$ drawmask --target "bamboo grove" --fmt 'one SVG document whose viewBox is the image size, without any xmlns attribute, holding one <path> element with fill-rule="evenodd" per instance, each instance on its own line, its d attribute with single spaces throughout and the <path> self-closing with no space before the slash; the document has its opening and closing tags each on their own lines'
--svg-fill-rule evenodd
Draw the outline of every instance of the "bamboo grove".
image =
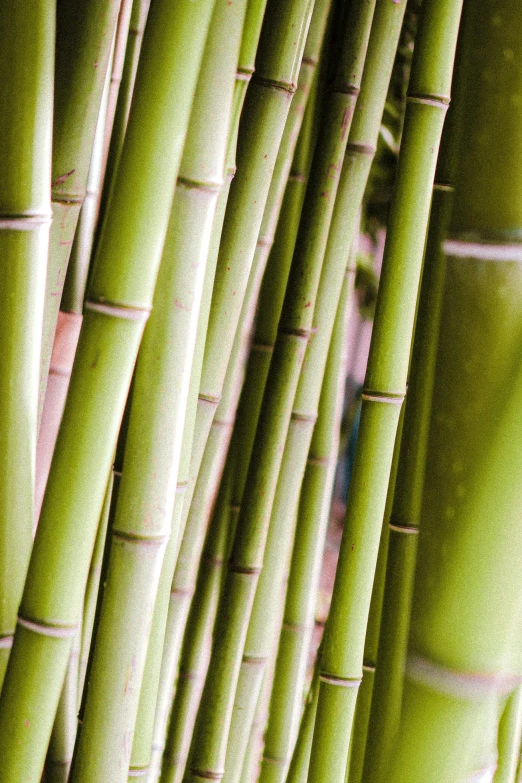
<svg viewBox="0 0 522 783">
<path fill-rule="evenodd" d="M 87 0 L 0 0 L 0 783 L 355 783 L 522 783 L 522 9 L 518 0 Z"/>
</svg>

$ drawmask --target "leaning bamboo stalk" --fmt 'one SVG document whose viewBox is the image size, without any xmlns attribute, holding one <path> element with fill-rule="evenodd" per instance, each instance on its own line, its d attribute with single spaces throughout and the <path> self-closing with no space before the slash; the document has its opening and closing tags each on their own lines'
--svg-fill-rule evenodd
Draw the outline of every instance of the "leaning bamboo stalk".
<svg viewBox="0 0 522 783">
<path fill-rule="evenodd" d="M 287 775 L 301 715 L 309 644 L 313 628 L 323 549 L 328 521 L 338 452 L 340 425 L 345 384 L 346 354 L 346 335 L 353 294 L 354 265 L 349 264 L 338 307 L 319 405 L 319 413 L 307 463 L 298 515 L 298 532 L 293 552 L 284 616 L 280 640 L 260 777 L 263 783 L 284 781 Z"/>
<path fill-rule="evenodd" d="M 106 79 L 105 90 L 96 127 L 91 160 L 86 185 L 86 190 L 71 251 L 71 255 L 64 286 L 57 323 L 37 444 L 36 460 L 35 513 L 35 526 L 38 521 L 55 444 L 63 412 L 82 321 L 83 305 L 96 223 L 98 198 L 101 181 L 101 158 L 103 147 L 106 118 L 106 107 L 108 84 Z"/>
<path fill-rule="evenodd" d="M 431 401 L 434 381 L 445 266 L 441 245 L 447 230 L 451 214 L 455 162 L 456 104 L 449 111 L 443 134 L 433 190 L 430 220 L 413 345 L 396 486 L 391 513 L 385 521 L 389 528 L 388 558 L 377 655 L 373 660 L 376 667 L 362 781 L 376 781 L 386 768 L 398 728 L 407 648 L 418 535 L 422 501 Z"/>
<path fill-rule="evenodd" d="M 71 781 L 126 780 L 132 748 L 124 741 L 133 735 L 159 578 L 168 536 L 180 537 L 171 527 L 189 383 L 212 224 L 223 173 L 236 66 L 246 3 L 217 0 L 211 19 L 210 32 L 205 49 L 159 273 L 153 312 L 145 330 L 135 374 L 121 483 L 112 534 L 111 553 L 86 702 Z M 151 751 L 148 747 L 143 758 L 135 756 L 130 773 L 146 773 Z M 117 653 L 120 661 L 117 669 L 109 664 Z M 150 386 L 150 377 L 155 377 L 160 389 Z M 156 701 L 151 693 L 151 716 Z M 92 758 L 91 747 L 97 747 L 96 757 Z M 222 114 L 216 114 L 216 98 Z"/>
<path fill-rule="evenodd" d="M 499 724 L 498 741 L 498 765 L 492 783 L 516 783 L 517 766 L 522 735 L 522 686 L 518 685 L 507 701 Z"/>
<path fill-rule="evenodd" d="M 468 774 L 483 740 L 488 710 L 514 688 L 519 675 L 520 573 L 514 557 L 520 538 L 519 430 L 522 383 L 518 337 L 520 326 L 520 212 L 518 199 L 512 195 L 520 189 L 520 107 L 508 106 L 506 98 L 521 82 L 522 25 L 515 2 L 502 5 L 501 27 L 478 2 L 469 4 L 464 19 L 462 116 L 450 237 L 445 243 L 446 271 L 432 411 L 425 484 L 402 715 L 386 780 L 421 780 L 459 779 Z M 495 75 L 495 84 L 484 78 L 486 65 Z M 500 150 L 494 141 L 499 133 L 503 141 Z M 421 737 L 417 730 L 421 723 L 426 728 Z M 474 356 L 472 365 L 462 365 Z M 505 399 L 498 405 L 500 391 Z"/>
<path fill-rule="evenodd" d="M 289 108 L 296 86 L 297 76 L 313 4 L 312 0 L 287 0 L 282 4 L 267 4 L 256 61 L 256 70 L 248 87 L 239 130 L 237 153 L 237 172 L 231 184 L 219 250 L 206 343 L 194 437 L 191 471 L 195 484 L 211 425 L 219 402 L 256 245 L 274 167 Z"/>
<path fill-rule="evenodd" d="M 361 679 L 364 643 L 370 600 L 394 445 L 405 388 L 417 295 L 438 147 L 447 106 L 461 9 L 461 1 L 434 2 L 428 0 L 424 3 L 408 92 L 408 100 L 394 198 L 392 203 L 364 390 L 360 424 L 346 517 L 330 612 L 326 627 L 321 664 L 320 689 L 309 771 L 310 783 L 344 779 L 358 685 Z"/>
<path fill-rule="evenodd" d="M 117 175 L 118 184 L 103 229 L 88 290 L 85 313 L 67 401 L 52 464 L 21 605 L 12 653 L 0 702 L 0 777 L 7 783 L 40 776 L 74 634 L 78 622 L 107 479 L 138 348 L 151 304 L 171 203 L 212 3 L 179 2 L 157 2 L 147 24 L 127 136 Z"/>
<path fill-rule="evenodd" d="M 191 604 L 183 646 L 178 679 L 162 766 L 161 783 L 181 783 L 185 769 L 198 707 L 209 661 L 213 630 L 222 580 L 223 567 L 226 559 L 230 520 L 229 507 L 233 460 L 229 459 L 227 473 L 223 477 L 217 502 L 203 550 L 194 597 Z"/>
<path fill-rule="evenodd" d="M 99 213 L 101 221 L 105 212 L 114 176 L 122 149 L 130 108 L 145 26 L 149 8 L 150 0 L 133 0 L 125 51 L 125 55 L 110 136 L 110 140 L 103 169 L 104 175 L 103 189 L 101 195 Z"/>
<path fill-rule="evenodd" d="M 343 54 L 323 127 L 322 145 L 318 140 L 301 219 L 302 232 L 299 232 L 279 329 L 256 433 L 245 489 L 245 498 L 240 511 L 231 559 L 218 614 L 216 637 L 194 734 L 194 752 L 190 764 L 190 780 L 223 775 L 227 742 L 244 643 L 263 556 L 282 453 L 297 383 L 311 326 L 312 312 L 338 179 L 332 176 L 332 166 L 338 167 L 346 146 L 351 116 L 358 92 L 373 12 L 373 1 L 356 8 L 344 40 Z"/>
<path fill-rule="evenodd" d="M 48 374 L 61 296 L 79 214 L 84 198 L 95 132 L 120 4 L 120 0 L 106 0 L 101 4 L 95 0 L 86 3 L 80 2 L 60 3 L 57 16 L 53 140 L 52 185 L 51 198 L 54 218 L 51 230 L 43 321 L 39 403 L 39 422 L 43 407 Z"/>
<path fill-rule="evenodd" d="M 174 311 L 194 286 L 193 271 L 197 266 L 201 275 L 199 297 L 203 296 L 203 284 L 218 195 L 222 182 L 233 103 L 235 74 L 246 7 L 246 2 L 231 4 L 223 0 L 218 0 L 213 15 L 185 149 L 172 210 L 173 231 L 167 236 L 165 251 L 181 262 L 175 289 L 170 294 L 171 300 L 175 293 Z M 169 592 L 176 556 L 179 548 L 180 528 L 179 509 L 174 518 L 178 524 L 172 532 L 168 550 L 168 558 L 163 568 L 161 588 L 154 611 L 153 623 L 155 650 L 149 645 L 145 683 L 141 693 L 139 708 L 140 722 L 133 747 L 130 774 L 146 771 L 151 762 L 152 735 L 159 683 L 161 656 L 167 619 Z M 202 235 L 201 227 L 207 222 L 208 229 L 205 243 L 198 248 L 195 238 Z M 178 459 L 186 437 L 184 428 L 179 430 Z M 172 365 L 172 379 L 179 379 L 180 369 Z M 193 427 L 192 416 L 189 410 L 189 420 L 185 419 L 185 426 Z M 194 339 L 200 328 L 199 319 L 194 324 Z M 168 362 L 173 346 L 167 346 L 165 358 Z M 180 330 L 173 322 L 173 335 Z M 172 508 L 168 508 L 166 516 L 172 516 Z M 190 370 L 194 373 L 194 363 L 191 359 Z M 189 374 L 185 392 L 189 393 Z M 219 104 L 220 114 L 216 110 L 216 100 Z M 179 470 L 176 477 L 179 486 Z"/>
<path fill-rule="evenodd" d="M 319 693 L 319 678 L 318 665 L 320 658 L 320 651 L 319 649 L 314 673 L 307 696 L 304 709 L 301 718 L 299 730 L 294 747 L 291 760 L 286 779 L 287 783 L 305 783 L 308 779 L 308 774 L 310 758 Z"/>
<path fill-rule="evenodd" d="M 0 464 L 3 478 L 0 494 L 0 555 L 2 578 L 0 593 L 0 688 L 3 682 L 31 551 L 34 508 L 35 462 L 41 329 L 51 217 L 50 199 L 55 29 L 55 11 L 52 3 L 38 2 L 17 5 L 16 12 L 9 3 L 3 5 L 0 50 L 0 68 L 2 75 L 0 88 L 0 177 L 2 184 L 0 199 L 0 252 L 2 260 L 0 354 L 0 414 L 2 421 L 0 440 Z"/>
<path fill-rule="evenodd" d="M 260 778 L 262 782 L 285 781 L 301 716 L 309 644 L 314 625 L 315 611 L 324 543 L 328 523 L 339 441 L 339 435 L 345 380 L 345 339 L 353 292 L 354 266 L 349 264 L 338 309 L 319 406 L 319 415 L 313 437 L 304 477 L 298 516 L 298 531 L 293 552 L 283 623 L 280 641 Z"/>
</svg>

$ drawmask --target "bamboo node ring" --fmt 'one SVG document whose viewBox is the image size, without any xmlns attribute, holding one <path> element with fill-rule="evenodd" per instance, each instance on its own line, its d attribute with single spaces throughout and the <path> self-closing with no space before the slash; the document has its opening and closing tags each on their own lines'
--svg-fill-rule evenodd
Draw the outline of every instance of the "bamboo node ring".
<svg viewBox="0 0 522 783">
<path fill-rule="evenodd" d="M 488 696 L 497 694 L 502 695 L 508 694 L 518 684 L 522 681 L 521 676 L 489 673 L 464 672 L 452 669 L 432 660 L 419 655 L 409 655 L 406 667 L 406 675 L 410 681 L 423 685 L 443 694 L 467 700 L 481 700 Z"/>
<path fill-rule="evenodd" d="M 206 780 L 216 780 L 218 781 L 222 779 L 224 775 L 224 771 L 222 772 L 216 772 L 209 770 L 199 770 L 193 767 L 190 769 L 194 776 Z"/>
<path fill-rule="evenodd" d="M 53 217 L 51 213 L 47 214 L 35 215 L 10 215 L 0 216 L 0 230 L 29 231 L 40 228 L 41 226 L 50 225 Z"/>
<path fill-rule="evenodd" d="M 294 84 L 286 83 L 264 77 L 258 74 L 254 73 L 253 75 L 253 79 L 256 83 L 269 88 L 285 92 L 292 94 L 296 92 L 296 85 Z"/>
<path fill-rule="evenodd" d="M 304 413 L 297 411 L 292 411 L 291 415 L 291 419 L 295 421 L 309 422 L 314 424 L 317 420 L 317 413 Z"/>
<path fill-rule="evenodd" d="M 10 635 L 1 636 L 0 638 L 0 649 L 8 649 L 12 648 L 14 636 L 12 634 Z"/>
<path fill-rule="evenodd" d="M 148 774 L 150 769 L 150 765 L 147 765 L 146 767 L 135 769 L 130 768 L 128 772 L 128 776 L 131 777 L 144 777 Z"/>
<path fill-rule="evenodd" d="M 390 530 L 392 530 L 395 532 L 406 534 L 417 535 L 419 532 L 419 528 L 413 525 L 409 525 L 397 523 L 390 522 L 388 524 Z"/>
<path fill-rule="evenodd" d="M 494 262 L 522 262 L 522 244 L 514 243 L 508 243 L 504 244 L 498 243 L 478 242 L 453 239 L 448 239 L 443 244 L 444 253 L 452 258 L 470 259 Z"/>
<path fill-rule="evenodd" d="M 345 678 L 332 675 L 325 673 L 320 673 L 319 679 L 326 684 L 334 685 L 339 687 L 354 688 L 358 688 L 362 681 L 362 677 L 354 678 Z"/>
<path fill-rule="evenodd" d="M 18 625 L 40 635 L 55 638 L 71 638 L 75 636 L 78 628 L 78 624 L 67 626 L 57 626 L 33 621 L 23 617 L 19 613 L 17 620 Z"/>
<path fill-rule="evenodd" d="M 407 96 L 406 101 L 410 103 L 432 106 L 446 110 L 448 108 L 450 101 L 449 97 L 433 95 L 419 95 L 413 94 Z"/>
<path fill-rule="evenodd" d="M 84 303 L 84 310 L 91 311 L 119 319 L 145 323 L 148 319 L 150 315 L 150 308 L 144 308 L 128 307 L 124 305 L 116 303 L 98 301 L 90 299 L 86 299 Z"/>
<path fill-rule="evenodd" d="M 405 395 L 401 394 L 392 395 L 384 393 L 373 391 L 367 390 L 369 391 L 363 390 L 361 397 L 363 400 L 375 402 L 395 404 L 396 405 L 402 405 Z"/>
</svg>

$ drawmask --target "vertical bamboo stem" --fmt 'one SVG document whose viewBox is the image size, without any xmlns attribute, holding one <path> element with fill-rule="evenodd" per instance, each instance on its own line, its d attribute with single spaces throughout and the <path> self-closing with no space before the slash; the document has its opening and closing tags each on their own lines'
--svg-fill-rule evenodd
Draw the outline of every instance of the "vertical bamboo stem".
<svg viewBox="0 0 522 783">
<path fill-rule="evenodd" d="M 364 640 L 393 451 L 402 401 L 404 397 L 411 339 L 437 153 L 449 95 L 455 47 L 462 2 L 452 0 L 444 3 L 428 0 L 424 4 L 410 82 L 395 194 L 392 204 L 364 391 L 360 425 L 344 530 L 331 607 L 326 629 L 321 662 L 320 689 L 309 775 L 310 783 L 320 783 L 344 780 L 357 691 L 362 671 Z"/>
<path fill-rule="evenodd" d="M 2 183 L 0 198 L 1 313 L 0 346 L 0 463 L 2 474 L 0 497 L 0 557 L 2 578 L 0 588 L 0 688 L 3 681 L 15 629 L 17 614 L 31 552 L 34 509 L 35 461 L 41 328 L 51 217 L 50 198 L 55 26 L 55 3 L 43 2 L 3 4 L 0 37 L 0 179 Z"/>
<path fill-rule="evenodd" d="M 499 750 L 498 765 L 492 783 L 516 783 L 517 766 L 522 734 L 522 686 L 518 685 L 508 699 L 500 721 L 498 743 Z"/>
<path fill-rule="evenodd" d="M 519 437 L 521 380 L 519 347 L 520 321 L 520 201 L 520 166 L 519 108 L 505 98 L 520 90 L 522 29 L 517 6 L 506 1 L 492 10 L 471 2 L 464 17 L 462 115 L 450 236 L 445 243 L 446 271 L 425 478 L 425 484 L 401 722 L 386 780 L 428 781 L 464 778 L 472 769 L 488 728 L 488 714 L 515 685 L 519 674 L 520 574 L 513 558 L 520 536 Z M 495 144 L 499 133 L 503 146 Z M 495 73 L 494 85 L 487 74 Z"/>
<path fill-rule="evenodd" d="M 311 326 L 313 302 L 315 298 L 338 179 L 332 176 L 332 167 L 338 167 L 346 146 L 351 116 L 359 89 L 373 11 L 373 1 L 356 8 L 348 26 L 341 59 L 322 138 L 316 148 L 310 181 L 314 185 L 307 190 L 301 221 L 302 230 L 299 234 L 280 323 L 280 328 L 271 364 L 245 486 L 246 502 L 242 504 L 228 572 L 218 615 L 217 633 L 194 734 L 194 752 L 190 765 L 192 780 L 223 776 L 226 748 L 237 682 L 247 629 L 267 537 L 271 511 L 293 400 Z"/>
<path fill-rule="evenodd" d="M 103 0 L 102 5 L 96 0 L 60 3 L 57 16 L 53 138 L 52 181 L 51 195 L 53 212 L 53 223 L 51 228 L 43 322 L 38 422 L 41 417 L 60 302 L 69 259 L 81 206 L 84 200 L 94 138 L 114 35 L 121 0 Z"/>
<path fill-rule="evenodd" d="M 0 777 L 5 783 L 40 777 L 72 643 L 77 626 L 108 475 L 139 344 L 151 304 L 178 169 L 211 8 L 210 3 L 156 2 L 144 39 L 128 133 L 117 174 L 118 184 L 103 230 L 88 291 L 85 314 L 69 390 L 21 604 L 13 648 L 0 701 Z"/>
</svg>

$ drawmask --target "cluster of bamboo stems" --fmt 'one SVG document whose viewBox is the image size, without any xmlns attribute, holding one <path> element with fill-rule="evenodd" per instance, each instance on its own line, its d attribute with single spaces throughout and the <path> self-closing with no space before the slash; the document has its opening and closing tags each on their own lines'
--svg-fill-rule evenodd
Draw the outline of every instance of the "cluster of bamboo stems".
<svg viewBox="0 0 522 783">
<path fill-rule="evenodd" d="M 0 782 L 8 783 L 123 783 L 139 777 L 148 783 L 515 783 L 522 780 L 522 568 L 522 132 L 522 13 L 517 0 L 193 0 L 0 0 L 0 562 Z M 337 569 L 324 634 L 311 668 L 310 659 L 322 564 L 339 453 L 361 234 L 368 230 L 383 147 L 396 161 L 380 277 Z"/>
</svg>

